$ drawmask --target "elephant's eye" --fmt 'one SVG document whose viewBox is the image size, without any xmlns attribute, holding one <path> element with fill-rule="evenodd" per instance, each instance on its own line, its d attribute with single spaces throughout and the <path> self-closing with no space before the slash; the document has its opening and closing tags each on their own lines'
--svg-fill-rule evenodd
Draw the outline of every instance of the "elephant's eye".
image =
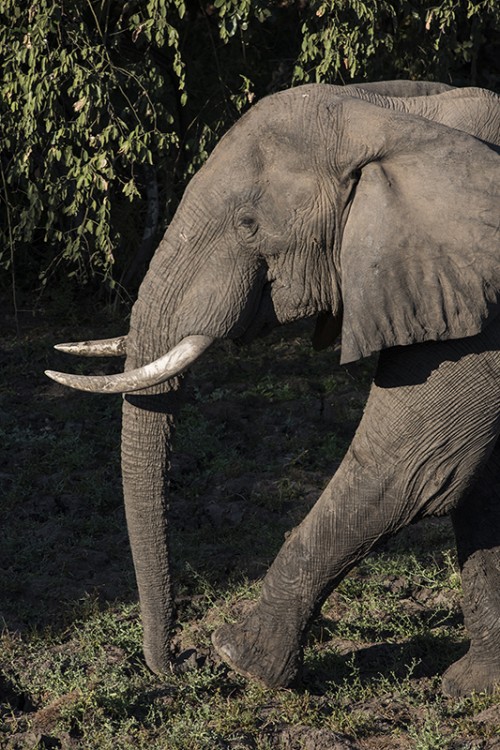
<svg viewBox="0 0 500 750">
<path fill-rule="evenodd" d="M 258 228 L 258 224 L 254 216 L 249 214 L 245 214 L 238 218 L 238 227 L 246 234 L 252 236 L 256 233 Z"/>
</svg>

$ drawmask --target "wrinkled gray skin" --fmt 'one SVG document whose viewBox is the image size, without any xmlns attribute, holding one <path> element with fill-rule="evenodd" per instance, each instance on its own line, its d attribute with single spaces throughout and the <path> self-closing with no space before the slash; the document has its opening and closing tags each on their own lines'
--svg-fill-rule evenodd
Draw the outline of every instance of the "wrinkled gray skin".
<svg viewBox="0 0 500 750">
<path fill-rule="evenodd" d="M 491 688 L 500 678 L 500 511 L 489 490 L 500 477 L 493 451 L 500 427 L 500 329 L 497 316 L 500 281 L 499 198 L 500 156 L 482 141 L 500 144 L 499 97 L 479 89 L 456 90 L 436 83 L 389 82 L 358 87 L 304 86 L 268 97 L 254 107 L 229 131 L 188 187 L 179 208 L 155 254 L 134 306 L 128 338 L 126 369 L 136 368 L 161 356 L 184 337 L 197 333 L 246 342 L 280 324 L 316 315 L 315 346 L 326 346 L 342 331 L 342 362 L 348 362 L 381 350 L 380 362 L 363 419 L 344 461 L 312 511 L 287 540 L 265 578 L 261 598 L 245 622 L 221 627 L 214 635 L 214 645 L 221 656 L 237 670 L 270 686 L 293 685 L 300 675 L 302 648 L 310 623 L 331 590 L 358 561 L 385 538 L 407 524 L 430 514 L 452 512 L 463 574 L 465 619 L 472 640 L 469 654 L 445 674 L 444 691 L 454 695 Z M 182 392 L 181 377 L 124 399 L 122 449 L 126 513 L 141 602 L 146 662 L 158 674 L 168 669 L 173 610 L 167 527 L 167 489 L 171 435 Z"/>
</svg>

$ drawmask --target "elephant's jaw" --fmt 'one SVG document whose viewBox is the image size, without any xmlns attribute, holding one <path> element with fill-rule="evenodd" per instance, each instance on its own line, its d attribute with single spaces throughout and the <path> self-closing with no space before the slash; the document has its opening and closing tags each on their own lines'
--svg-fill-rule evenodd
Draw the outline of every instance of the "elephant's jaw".
<svg viewBox="0 0 500 750">
<path fill-rule="evenodd" d="M 318 352 L 334 344 L 341 332 L 342 324 L 342 318 L 341 314 L 334 315 L 331 311 L 320 312 L 317 318 L 315 329 L 312 339 L 313 348 Z"/>
</svg>

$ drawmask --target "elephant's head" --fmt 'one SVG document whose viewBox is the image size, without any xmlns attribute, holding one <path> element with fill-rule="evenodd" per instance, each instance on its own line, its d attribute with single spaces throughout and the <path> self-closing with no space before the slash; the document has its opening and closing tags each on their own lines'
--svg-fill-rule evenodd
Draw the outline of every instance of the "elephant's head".
<svg viewBox="0 0 500 750">
<path fill-rule="evenodd" d="M 323 345 L 342 329 L 342 358 L 345 363 L 386 347 L 474 335 L 496 314 L 500 277 L 499 248 L 499 157 L 489 147 L 467 135 L 411 114 L 394 112 L 357 99 L 339 96 L 336 87 L 305 86 L 266 98 L 242 118 L 221 141 L 187 189 L 173 221 L 158 248 L 139 293 L 126 341 L 65 346 L 80 353 L 95 354 L 127 349 L 126 373 L 97 379 L 51 374 L 62 383 L 92 391 L 133 393 L 124 397 L 123 474 L 128 523 L 140 594 L 147 662 L 154 671 L 163 671 L 167 665 L 172 606 L 166 525 L 166 492 L 171 429 L 179 401 L 180 373 L 216 338 L 246 341 L 278 325 L 304 317 L 320 315 L 315 338 Z"/>
</svg>

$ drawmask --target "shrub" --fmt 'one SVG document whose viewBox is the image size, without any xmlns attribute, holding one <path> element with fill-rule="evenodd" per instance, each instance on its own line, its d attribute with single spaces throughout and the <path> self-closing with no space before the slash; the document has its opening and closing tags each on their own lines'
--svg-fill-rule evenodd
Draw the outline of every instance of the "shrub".
<svg viewBox="0 0 500 750">
<path fill-rule="evenodd" d="M 460 83 L 478 83 L 494 88 L 500 80 L 500 68 L 495 49 L 500 33 L 500 11 L 495 0 L 471 1 L 437 0 L 435 5 L 423 1 L 389 0 L 373 3 L 356 0 L 282 0 L 278 3 L 267 0 L 127 0 L 36 0 L 5 0 L 0 11 L 0 46 L 4 52 L 3 80 L 0 84 L 1 118 L 0 204 L 1 218 L 0 270 L 8 283 L 30 289 L 71 279 L 81 285 L 97 280 L 107 287 L 135 289 L 160 235 L 173 214 L 187 180 L 205 160 L 214 142 L 254 100 L 269 92 L 308 81 L 348 82 L 355 80 L 401 77 L 439 79 Z"/>
</svg>

